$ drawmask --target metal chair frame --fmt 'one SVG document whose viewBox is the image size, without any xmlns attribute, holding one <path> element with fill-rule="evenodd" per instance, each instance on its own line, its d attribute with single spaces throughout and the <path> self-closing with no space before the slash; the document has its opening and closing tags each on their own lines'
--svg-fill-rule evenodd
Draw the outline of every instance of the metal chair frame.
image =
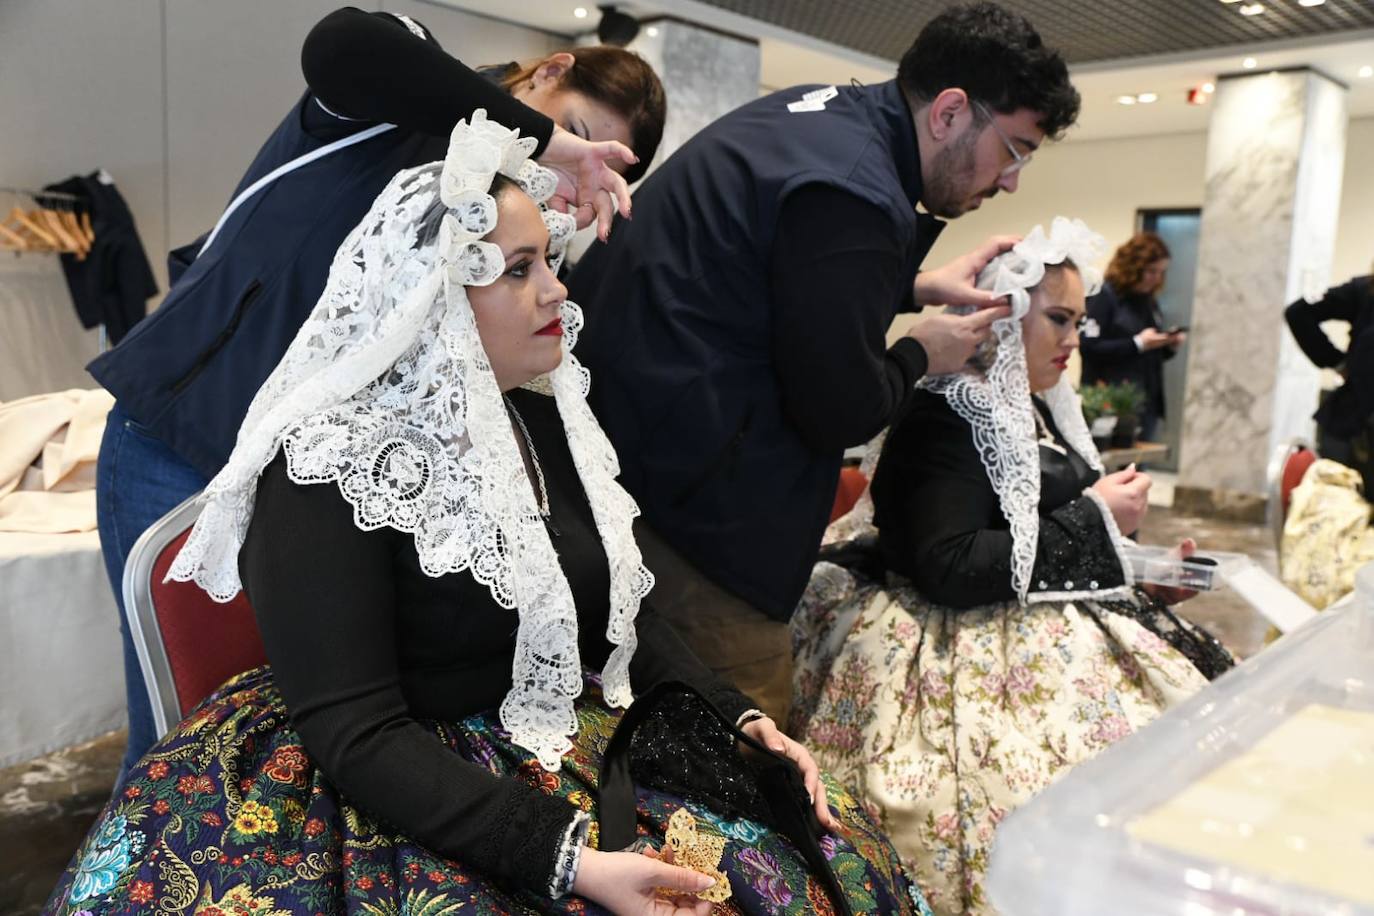
<svg viewBox="0 0 1374 916">
<path fill-rule="evenodd" d="M 188 529 L 199 516 L 198 492 L 170 511 L 144 532 L 135 543 L 128 556 L 123 574 L 122 589 L 126 617 L 147 689 L 158 739 L 164 736 L 183 716 L 171 665 L 166 650 L 152 595 L 152 573 L 159 556 L 169 543 Z"/>
</svg>

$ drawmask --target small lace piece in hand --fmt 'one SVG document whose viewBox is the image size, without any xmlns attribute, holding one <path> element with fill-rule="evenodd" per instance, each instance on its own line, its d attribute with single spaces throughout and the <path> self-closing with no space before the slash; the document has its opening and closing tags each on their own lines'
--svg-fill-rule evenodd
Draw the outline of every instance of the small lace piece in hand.
<svg viewBox="0 0 1374 916">
<path fill-rule="evenodd" d="M 679 808 L 670 816 L 665 845 L 672 851 L 672 864 L 692 870 L 712 878 L 715 882 L 712 886 L 694 895 L 714 903 L 720 903 L 730 898 L 732 892 L 728 878 L 720 868 L 726 840 L 723 836 L 699 831 L 696 819 L 686 808 Z M 680 896 L 679 892 L 660 887 L 657 892 L 666 897 Z"/>
</svg>

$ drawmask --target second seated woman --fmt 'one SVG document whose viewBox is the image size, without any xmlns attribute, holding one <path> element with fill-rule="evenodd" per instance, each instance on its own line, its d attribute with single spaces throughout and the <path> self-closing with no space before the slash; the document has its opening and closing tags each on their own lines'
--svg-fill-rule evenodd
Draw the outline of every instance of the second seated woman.
<svg viewBox="0 0 1374 916">
<path fill-rule="evenodd" d="M 536 143 L 484 119 L 480 110 L 455 129 L 446 161 L 400 173 L 336 255 L 323 296 L 252 404 L 228 463 L 207 489 L 202 514 L 171 571 L 225 601 L 244 588 L 253 604 L 271 665 L 231 679 L 147 753 L 97 822 L 48 905 L 52 913 L 232 912 L 239 913 L 561 913 L 705 914 L 712 905 L 690 893 L 731 891 L 720 911 L 801 914 L 831 903 L 813 871 L 781 833 L 694 800 L 699 783 L 683 778 L 677 795 L 647 788 L 637 770 L 639 831 L 657 846 L 684 805 L 719 858 L 716 880 L 645 853 L 596 848 L 607 833 L 597 776 L 621 707 L 665 680 L 689 683 L 748 735 L 796 761 L 820 823 L 835 834 L 811 842 L 855 910 L 912 913 L 924 906 L 896 855 L 851 797 L 822 782 L 810 755 L 692 655 L 643 599 L 653 584 L 630 529 L 638 508 L 616 481 L 617 458 L 585 402 L 589 376 L 570 354 L 582 315 L 555 276 L 573 218 L 536 208 L 555 191 L 555 176 L 528 159 Z M 626 832 L 635 818 L 633 791 L 618 806 Z M 668 739 L 691 725 L 672 718 L 653 735 Z M 694 772 L 710 798 L 720 773 Z"/>
<path fill-rule="evenodd" d="M 820 562 L 793 623 L 798 652 L 793 733 L 840 780 L 857 791 L 915 871 L 933 909 L 942 914 L 990 912 L 983 880 L 997 823 L 1065 770 L 1146 724 L 1232 664 L 1216 640 L 1176 617 L 1164 602 L 1180 594 L 1151 594 L 1134 586 L 1118 542 L 1136 528 L 1145 510 L 1149 478 L 1133 468 L 1105 475 L 1064 370 L 1084 314 L 1085 290 L 1099 283 L 1090 266 L 1106 249 L 1102 239 L 1078 221 L 1057 219 L 1048 235 L 1039 227 L 983 271 L 978 286 L 1011 297 L 1013 316 L 994 323 L 995 345 L 964 372 L 930 379 L 887 434 L 870 491 L 877 534 L 827 548 L 838 563 Z"/>
</svg>

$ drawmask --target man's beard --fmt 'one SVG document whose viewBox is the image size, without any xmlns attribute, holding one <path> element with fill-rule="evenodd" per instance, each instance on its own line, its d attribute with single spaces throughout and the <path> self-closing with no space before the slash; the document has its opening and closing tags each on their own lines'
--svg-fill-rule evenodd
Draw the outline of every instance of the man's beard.
<svg viewBox="0 0 1374 916">
<path fill-rule="evenodd" d="M 954 143 L 938 152 L 932 162 L 930 177 L 925 181 L 922 198 L 927 210 L 933 215 L 948 219 L 959 218 L 972 208 L 974 197 L 968 191 L 973 183 L 975 170 L 975 157 L 974 148 L 982 131 L 967 129 Z M 987 197 L 992 197 L 999 191 L 995 185 L 981 193 Z"/>
</svg>

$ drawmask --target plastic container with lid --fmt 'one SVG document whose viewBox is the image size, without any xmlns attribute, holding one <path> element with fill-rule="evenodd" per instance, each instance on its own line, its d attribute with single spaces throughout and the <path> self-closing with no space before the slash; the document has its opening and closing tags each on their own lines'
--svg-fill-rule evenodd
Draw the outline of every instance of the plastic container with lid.
<svg viewBox="0 0 1374 916">
<path fill-rule="evenodd" d="M 1122 553 L 1131 566 L 1135 581 L 1205 591 L 1220 588 L 1228 578 L 1252 563 L 1245 554 L 1199 550 L 1197 554 L 1186 560 L 1175 556 L 1170 548 L 1142 545 L 1128 542 L 1122 546 Z"/>
<path fill-rule="evenodd" d="M 1248 916 L 1255 914 L 1374 916 L 1374 566 L 1360 571 L 1356 597 L 1343 607 L 1330 609 L 1213 683 L 1151 725 L 1076 768 L 1002 822 L 992 852 L 987 887 L 993 905 L 1005 916 Z"/>
</svg>

